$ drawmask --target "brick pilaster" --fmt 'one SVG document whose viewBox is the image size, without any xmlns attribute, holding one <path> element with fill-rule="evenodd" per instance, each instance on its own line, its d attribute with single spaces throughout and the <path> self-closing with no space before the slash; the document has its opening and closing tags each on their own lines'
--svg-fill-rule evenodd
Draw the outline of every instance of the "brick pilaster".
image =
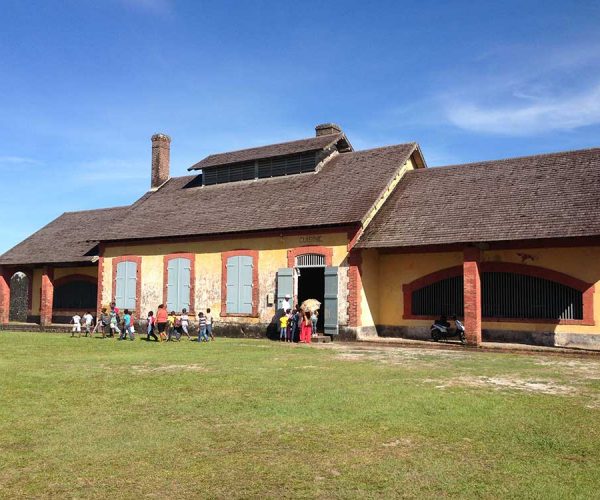
<svg viewBox="0 0 600 500">
<path fill-rule="evenodd" d="M 348 280 L 348 325 L 352 327 L 356 327 L 360 326 L 361 310 L 361 298 L 362 282 L 360 274 L 360 266 L 362 263 L 362 256 L 360 250 L 353 250 L 348 257 L 348 271 L 349 275 Z"/>
<path fill-rule="evenodd" d="M 0 268 L 0 324 L 6 324 L 9 322 L 10 304 L 10 278 L 7 272 Z"/>
<path fill-rule="evenodd" d="M 481 299 L 481 277 L 480 268 L 481 252 L 479 248 L 469 247 L 464 250 L 463 274 L 464 278 L 464 322 L 467 344 L 476 346 L 481 343 L 481 320 L 482 316 Z"/>
<path fill-rule="evenodd" d="M 54 268 L 48 267 L 42 270 L 41 292 L 40 315 L 40 326 L 46 326 L 52 323 L 53 304 L 54 286 Z"/>
</svg>

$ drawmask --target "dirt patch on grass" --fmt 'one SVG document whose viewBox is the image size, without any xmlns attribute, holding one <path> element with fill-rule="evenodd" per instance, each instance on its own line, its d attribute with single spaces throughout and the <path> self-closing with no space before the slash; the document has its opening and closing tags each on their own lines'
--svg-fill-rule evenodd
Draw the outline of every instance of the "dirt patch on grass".
<svg viewBox="0 0 600 500">
<path fill-rule="evenodd" d="M 537 365 L 553 368 L 555 368 L 565 374 L 576 379 L 600 380 L 600 362 L 592 360 L 584 359 L 558 360 L 556 359 L 539 359 L 534 362 Z"/>
<path fill-rule="evenodd" d="M 198 364 L 190 364 L 180 365 L 173 364 L 169 365 L 133 365 L 129 368 L 137 373 L 165 373 L 182 371 L 205 372 L 210 371 L 205 367 Z"/>
<path fill-rule="evenodd" d="M 350 361 L 365 361 L 367 360 L 380 362 L 386 364 L 404 364 L 411 361 L 432 361 L 449 360 L 447 361 L 466 359 L 472 357 L 472 353 L 449 350 L 436 350 L 415 348 L 405 349 L 399 347 L 395 347 L 361 348 L 354 346 L 351 348 L 343 345 L 337 344 L 329 346 L 325 344 L 325 348 L 337 351 L 337 355 L 338 359 Z"/>
<path fill-rule="evenodd" d="M 575 387 L 560 384 L 550 381 L 546 381 L 526 380 L 517 378 L 501 377 L 471 376 L 463 376 L 445 380 L 431 379 L 425 379 L 424 382 L 436 384 L 435 387 L 439 389 L 444 389 L 454 387 L 490 388 L 496 390 L 515 390 L 525 392 L 555 395 L 573 395 L 579 393 Z"/>
</svg>

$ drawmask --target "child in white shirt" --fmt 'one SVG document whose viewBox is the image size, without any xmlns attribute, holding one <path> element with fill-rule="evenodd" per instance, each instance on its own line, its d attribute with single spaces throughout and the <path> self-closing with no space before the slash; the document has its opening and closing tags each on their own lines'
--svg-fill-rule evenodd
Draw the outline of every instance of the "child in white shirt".
<svg viewBox="0 0 600 500">
<path fill-rule="evenodd" d="M 85 330 L 85 334 L 86 338 L 89 334 L 90 338 L 92 336 L 91 331 L 93 321 L 93 317 L 89 311 L 84 314 L 83 319 Z"/>
<path fill-rule="evenodd" d="M 188 340 L 191 340 L 191 337 L 189 333 L 189 317 L 187 313 L 187 309 L 183 308 L 182 311 L 180 318 L 181 333 L 186 335 L 188 338 Z"/>
<path fill-rule="evenodd" d="M 72 331 L 72 337 L 74 336 L 75 332 L 77 332 L 79 337 L 81 336 L 81 315 L 80 317 L 77 313 L 72 317 L 71 322 L 73 324 Z"/>
</svg>

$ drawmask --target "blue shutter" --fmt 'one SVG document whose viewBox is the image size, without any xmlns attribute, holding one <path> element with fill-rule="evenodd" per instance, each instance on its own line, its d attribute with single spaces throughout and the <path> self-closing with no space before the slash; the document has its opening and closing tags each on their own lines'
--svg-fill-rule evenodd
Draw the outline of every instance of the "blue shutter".
<svg viewBox="0 0 600 500">
<path fill-rule="evenodd" d="M 174 310 L 177 311 L 178 309 L 179 273 L 178 259 L 171 259 L 168 264 L 167 273 L 167 303 L 166 305 L 169 312 Z"/>
<path fill-rule="evenodd" d="M 227 258 L 226 270 L 227 268 L 226 300 L 226 313 L 237 313 L 239 309 L 239 257 L 237 256 Z"/>
<path fill-rule="evenodd" d="M 125 301 L 126 283 L 126 262 L 120 262 L 117 264 L 116 283 L 116 288 L 115 298 L 116 306 L 120 308 L 124 308 L 126 300 Z"/>
<path fill-rule="evenodd" d="M 179 259 L 180 261 L 180 278 L 179 280 L 181 289 L 180 294 L 180 306 L 179 311 L 183 310 L 184 308 L 190 311 L 191 301 L 191 260 L 184 258 Z"/>
<path fill-rule="evenodd" d="M 324 300 L 324 333 L 328 335 L 338 335 L 338 267 L 325 267 Z"/>
<path fill-rule="evenodd" d="M 252 314 L 253 298 L 253 259 L 249 256 L 240 256 L 240 262 L 239 269 L 240 273 L 239 282 L 239 313 L 244 314 Z"/>
<path fill-rule="evenodd" d="M 185 258 L 176 258 L 170 260 L 167 269 L 168 273 L 167 290 L 167 308 L 169 311 L 173 310 L 179 312 L 186 308 L 189 312 L 190 306 L 191 284 L 191 263 L 189 259 Z"/>
<path fill-rule="evenodd" d="M 136 310 L 136 303 L 137 267 L 137 262 L 125 262 L 126 266 L 126 276 L 125 299 L 125 308 L 132 310 Z"/>
<path fill-rule="evenodd" d="M 280 310 L 282 307 L 282 302 L 284 299 L 286 294 L 289 294 L 291 298 L 293 295 L 293 268 L 280 268 L 277 273 L 277 310 Z"/>
</svg>

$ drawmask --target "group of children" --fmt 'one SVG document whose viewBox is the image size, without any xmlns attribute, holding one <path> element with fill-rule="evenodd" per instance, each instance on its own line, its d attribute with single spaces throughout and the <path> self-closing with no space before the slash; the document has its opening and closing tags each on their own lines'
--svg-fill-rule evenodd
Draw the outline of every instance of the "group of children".
<svg viewBox="0 0 600 500">
<path fill-rule="evenodd" d="M 280 341 L 291 342 L 296 342 L 297 337 L 300 343 L 310 343 L 312 337 L 317 335 L 318 311 L 302 311 L 301 307 L 296 306 L 293 310 L 287 309 L 283 315 L 279 318 L 280 328 Z"/>
<path fill-rule="evenodd" d="M 157 307 L 158 309 L 155 317 L 153 310 L 149 312 L 147 318 L 147 336 L 146 341 L 152 338 L 156 341 L 169 341 L 173 340 L 180 341 L 181 335 L 186 335 L 189 340 L 193 340 L 189 332 L 191 325 L 189 316 L 185 307 L 179 315 L 174 311 L 168 313 L 163 303 Z M 198 342 L 207 342 L 214 339 L 213 328 L 213 317 L 210 308 L 207 308 L 206 313 L 200 311 L 198 314 Z"/>
<path fill-rule="evenodd" d="M 97 319 L 96 324 L 92 330 L 93 317 L 89 311 L 82 316 L 76 314 L 71 318 L 73 336 L 77 333 L 81 337 L 82 320 L 85 331 L 85 336 L 91 336 L 98 331 L 102 334 L 102 338 L 118 336 L 118 340 L 135 339 L 135 324 L 132 312 L 127 309 L 123 309 L 123 314 L 113 301 L 110 305 L 110 311 L 103 307 Z M 190 332 L 191 324 L 186 308 L 179 314 L 174 311 L 168 313 L 165 304 L 160 304 L 156 314 L 151 310 L 147 316 L 147 335 L 146 340 L 164 341 L 179 340 L 183 334 L 191 340 Z M 207 342 L 214 339 L 213 328 L 213 318 L 210 307 L 205 312 L 198 312 L 198 342 Z"/>
</svg>

